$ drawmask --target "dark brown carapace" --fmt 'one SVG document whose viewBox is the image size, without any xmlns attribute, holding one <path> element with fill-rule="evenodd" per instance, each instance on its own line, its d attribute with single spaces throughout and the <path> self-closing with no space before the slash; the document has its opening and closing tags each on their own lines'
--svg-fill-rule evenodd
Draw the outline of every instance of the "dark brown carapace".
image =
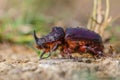
<svg viewBox="0 0 120 80">
<path fill-rule="evenodd" d="M 44 57 L 45 58 L 49 57 L 50 55 L 51 57 L 51 52 L 52 52 L 59 48 L 61 52 L 61 54 L 63 57 L 67 55 L 70 59 L 72 53 L 86 53 L 86 52 L 90 53 L 94 56 L 101 57 L 99 56 L 104 56 L 103 52 L 104 48 L 102 40 L 100 35 L 94 32 L 87 29 L 81 28 L 67 28 L 64 32 L 64 29 L 60 27 L 53 27 L 52 31 L 47 35 L 41 38 L 38 38 L 36 35 L 35 31 L 34 30 L 34 35 L 33 33 L 37 46 L 38 49 L 43 50 L 43 52 L 40 57 L 40 59 L 43 59 L 43 56 L 45 53 L 49 53 L 47 57 Z"/>
</svg>

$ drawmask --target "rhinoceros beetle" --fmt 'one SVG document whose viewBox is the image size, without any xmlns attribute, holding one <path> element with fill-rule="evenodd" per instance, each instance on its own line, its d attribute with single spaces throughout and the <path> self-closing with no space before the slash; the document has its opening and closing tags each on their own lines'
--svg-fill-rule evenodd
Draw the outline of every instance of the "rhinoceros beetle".
<svg viewBox="0 0 120 80">
<path fill-rule="evenodd" d="M 38 49 L 43 50 L 43 52 L 40 57 L 40 59 L 49 58 L 47 57 L 51 56 L 51 52 L 56 51 L 54 50 L 58 49 L 60 50 L 60 54 L 64 57 L 67 55 L 70 59 L 71 58 L 71 54 L 74 53 L 78 52 L 79 53 L 83 53 L 87 52 L 92 54 L 94 56 L 104 56 L 103 52 L 104 48 L 101 36 L 93 31 L 83 28 L 66 28 L 66 30 L 62 29 L 64 28 L 58 27 L 53 27 L 51 32 L 47 35 L 42 37 L 43 38 L 39 38 L 36 36 L 36 32 L 34 31 L 33 35 Z M 49 53 L 48 56 L 43 58 L 43 56 L 45 53 Z"/>
</svg>

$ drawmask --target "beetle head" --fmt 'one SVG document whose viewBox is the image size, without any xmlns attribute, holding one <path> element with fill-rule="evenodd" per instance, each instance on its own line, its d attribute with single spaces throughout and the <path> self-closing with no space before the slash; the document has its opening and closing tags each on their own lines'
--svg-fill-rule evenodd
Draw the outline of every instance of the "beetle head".
<svg viewBox="0 0 120 80">
<path fill-rule="evenodd" d="M 45 43 L 45 39 L 43 38 L 38 38 L 35 31 L 34 31 L 33 35 L 36 43 L 39 48 L 43 48 L 43 44 Z"/>
</svg>

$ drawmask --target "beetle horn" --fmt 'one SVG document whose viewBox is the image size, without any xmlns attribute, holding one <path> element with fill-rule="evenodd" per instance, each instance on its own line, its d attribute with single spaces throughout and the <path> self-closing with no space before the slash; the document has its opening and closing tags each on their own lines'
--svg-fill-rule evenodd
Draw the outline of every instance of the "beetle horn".
<svg viewBox="0 0 120 80">
<path fill-rule="evenodd" d="M 36 34 L 35 30 L 34 29 L 33 35 L 36 43 L 38 43 L 38 39 L 39 39 Z"/>
</svg>

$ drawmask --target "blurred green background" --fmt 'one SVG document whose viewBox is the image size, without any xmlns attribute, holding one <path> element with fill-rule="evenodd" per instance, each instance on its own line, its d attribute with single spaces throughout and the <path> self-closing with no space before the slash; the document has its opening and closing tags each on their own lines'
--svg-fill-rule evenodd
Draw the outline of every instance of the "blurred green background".
<svg viewBox="0 0 120 80">
<path fill-rule="evenodd" d="M 28 43 L 27 44 L 35 42 L 32 36 L 33 29 L 34 30 L 36 30 L 38 35 L 41 36 L 46 34 L 50 31 L 51 27 L 56 26 L 68 27 L 85 26 L 87 25 L 88 19 L 90 16 L 92 12 L 93 2 L 93 0 L 53 0 L 9 0 L 0 0 L 0 42 L 21 43 L 20 44 Z M 120 6 L 119 3 L 120 1 L 118 0 L 112 1 L 114 0 L 110 0 L 110 17 L 111 15 L 113 20 L 114 20 L 112 24 L 110 24 L 110 27 L 108 27 L 106 35 L 111 37 L 111 42 L 118 41 L 120 40 L 119 33 L 120 35 L 120 21 L 119 16 L 120 11 L 119 10 Z M 103 2 L 103 7 L 104 5 L 104 0 Z"/>
</svg>

